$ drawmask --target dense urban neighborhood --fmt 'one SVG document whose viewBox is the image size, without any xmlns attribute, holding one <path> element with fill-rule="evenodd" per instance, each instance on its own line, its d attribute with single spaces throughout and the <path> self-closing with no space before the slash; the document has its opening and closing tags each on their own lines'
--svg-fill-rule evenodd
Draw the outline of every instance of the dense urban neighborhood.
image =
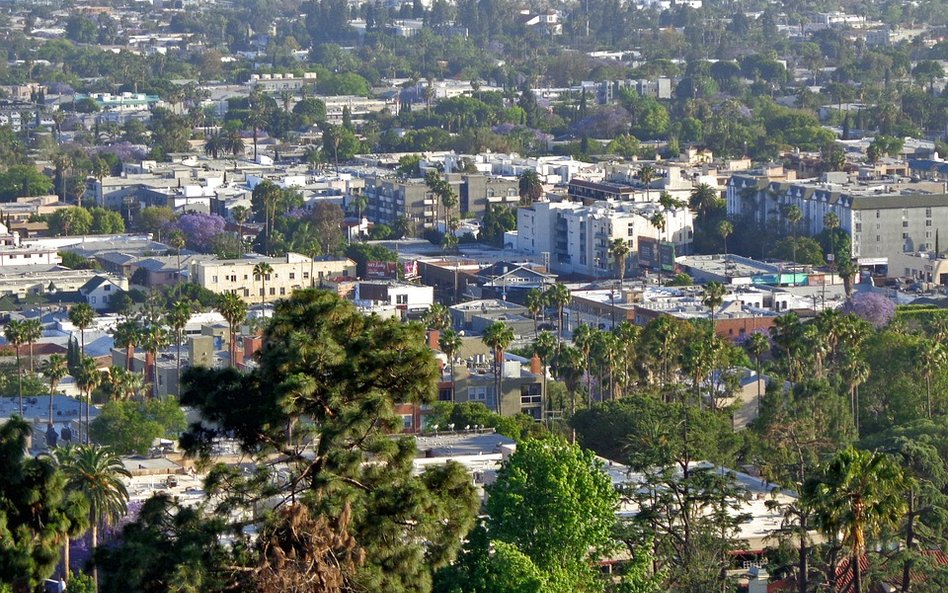
<svg viewBox="0 0 948 593">
<path fill-rule="evenodd" d="M 0 593 L 942 593 L 948 589 L 948 7 L 943 0 L 801 1 L 731 0 L 25 0 L 0 7 Z"/>
</svg>

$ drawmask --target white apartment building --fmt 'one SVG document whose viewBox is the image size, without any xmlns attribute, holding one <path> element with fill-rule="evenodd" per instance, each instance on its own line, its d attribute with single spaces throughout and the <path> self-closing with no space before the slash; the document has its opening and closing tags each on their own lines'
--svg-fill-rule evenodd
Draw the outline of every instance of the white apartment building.
<svg viewBox="0 0 948 593">
<path fill-rule="evenodd" d="M 640 239 L 644 237 L 675 243 L 678 254 L 685 252 L 693 237 L 693 219 L 690 209 L 664 210 L 656 203 L 640 203 L 601 201 L 588 206 L 575 202 L 544 202 L 518 209 L 518 227 L 515 246 L 518 251 L 536 256 L 549 255 L 551 269 L 561 274 L 575 273 L 593 277 L 614 276 L 617 272 L 610 247 L 614 240 L 621 238 L 629 244 L 631 253 L 626 262 L 627 268 L 632 270 Z M 665 223 L 665 229 L 658 229 L 651 221 L 656 213 L 661 213 Z"/>
<path fill-rule="evenodd" d="M 255 258 L 224 260 L 200 261 L 195 263 L 190 276 L 202 287 L 214 292 L 220 293 L 233 292 L 249 303 L 271 302 L 290 296 L 294 290 L 322 285 L 324 281 L 328 281 L 343 277 L 356 279 L 356 263 L 350 259 L 328 260 L 314 259 L 295 253 L 287 253 L 284 258 Z M 254 266 L 260 263 L 268 263 L 273 271 L 263 279 L 254 276 Z M 266 284 L 266 294 L 262 293 Z"/>
</svg>

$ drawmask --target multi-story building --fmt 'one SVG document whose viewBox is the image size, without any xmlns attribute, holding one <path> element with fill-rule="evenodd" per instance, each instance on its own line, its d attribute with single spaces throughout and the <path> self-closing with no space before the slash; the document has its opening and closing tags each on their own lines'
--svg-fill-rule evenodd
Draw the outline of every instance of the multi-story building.
<svg viewBox="0 0 948 593">
<path fill-rule="evenodd" d="M 518 210 L 517 250 L 532 255 L 549 254 L 550 267 L 554 271 L 565 274 L 574 273 L 595 277 L 617 275 L 610 247 L 614 241 L 621 238 L 627 242 L 632 253 L 626 260 L 627 269 L 634 269 L 639 239 L 645 237 L 674 244 L 678 253 L 685 252 L 693 237 L 692 212 L 687 208 L 665 209 L 654 203 L 600 201 L 588 206 L 573 202 L 538 202 Z M 653 225 L 654 216 L 660 212 L 664 221 L 664 229 Z"/>
<path fill-rule="evenodd" d="M 374 222 L 392 225 L 402 217 L 412 222 L 417 230 L 422 232 L 426 229 L 436 228 L 439 222 L 443 222 L 443 206 L 421 178 L 411 179 L 375 176 L 367 178 L 364 191 L 367 199 L 366 215 Z M 474 174 L 448 174 L 446 178 L 458 197 L 460 212 L 482 217 L 486 212 L 489 205 L 516 206 L 519 202 L 518 180 Z"/>
<path fill-rule="evenodd" d="M 815 236 L 824 230 L 827 214 L 835 214 L 839 221 L 839 228 L 851 234 L 853 255 L 864 265 L 884 265 L 889 257 L 902 253 L 934 249 L 941 229 L 948 231 L 948 194 L 943 183 L 931 181 L 910 182 L 899 179 L 854 180 L 847 173 L 826 173 L 820 179 L 798 180 L 775 180 L 760 172 L 747 174 L 734 174 L 728 184 L 726 196 L 729 217 L 755 221 L 759 225 L 774 224 L 790 229 L 785 215 L 791 205 L 798 207 L 804 216 L 795 231 Z"/>
<path fill-rule="evenodd" d="M 356 263 L 349 259 L 314 259 L 295 253 L 287 253 L 284 258 L 257 258 L 205 261 L 196 262 L 191 272 L 191 278 L 202 287 L 217 293 L 233 292 L 249 303 L 270 302 L 290 296 L 294 290 L 314 286 L 321 286 L 323 282 L 342 277 L 355 279 L 356 275 Z M 269 264 L 273 271 L 263 279 L 254 278 L 254 266 L 260 263 Z M 267 293 L 263 294 L 265 283 Z"/>
</svg>

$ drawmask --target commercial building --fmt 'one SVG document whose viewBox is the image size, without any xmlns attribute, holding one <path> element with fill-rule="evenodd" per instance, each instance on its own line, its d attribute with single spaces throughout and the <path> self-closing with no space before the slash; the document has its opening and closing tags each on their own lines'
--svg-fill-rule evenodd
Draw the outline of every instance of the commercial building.
<svg viewBox="0 0 948 593">
<path fill-rule="evenodd" d="M 294 290 L 313 286 L 321 286 L 323 282 L 341 277 L 354 279 L 356 275 L 356 263 L 349 259 L 314 259 L 295 253 L 287 253 L 284 258 L 255 258 L 228 260 L 196 261 L 191 272 L 193 280 L 204 288 L 218 293 L 233 292 L 249 303 L 271 302 L 291 295 Z M 254 278 L 254 266 L 261 263 L 269 264 L 273 271 L 263 279 Z M 263 294 L 265 282 L 267 293 Z"/>
</svg>

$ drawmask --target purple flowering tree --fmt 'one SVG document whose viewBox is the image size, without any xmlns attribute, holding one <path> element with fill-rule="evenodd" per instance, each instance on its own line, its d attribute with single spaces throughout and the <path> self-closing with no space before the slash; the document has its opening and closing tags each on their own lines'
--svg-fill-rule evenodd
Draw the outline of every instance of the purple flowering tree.
<svg viewBox="0 0 948 593">
<path fill-rule="evenodd" d="M 192 249 L 206 253 L 213 253 L 214 239 L 224 231 L 225 225 L 225 220 L 217 215 L 193 214 L 186 214 L 178 218 L 173 226 L 184 234 L 187 246 Z"/>
<path fill-rule="evenodd" d="M 895 314 L 896 305 L 892 300 L 881 294 L 873 292 L 865 292 L 857 294 L 843 306 L 844 313 L 854 313 L 863 320 L 867 321 L 877 328 L 883 327 L 891 321 Z"/>
</svg>

